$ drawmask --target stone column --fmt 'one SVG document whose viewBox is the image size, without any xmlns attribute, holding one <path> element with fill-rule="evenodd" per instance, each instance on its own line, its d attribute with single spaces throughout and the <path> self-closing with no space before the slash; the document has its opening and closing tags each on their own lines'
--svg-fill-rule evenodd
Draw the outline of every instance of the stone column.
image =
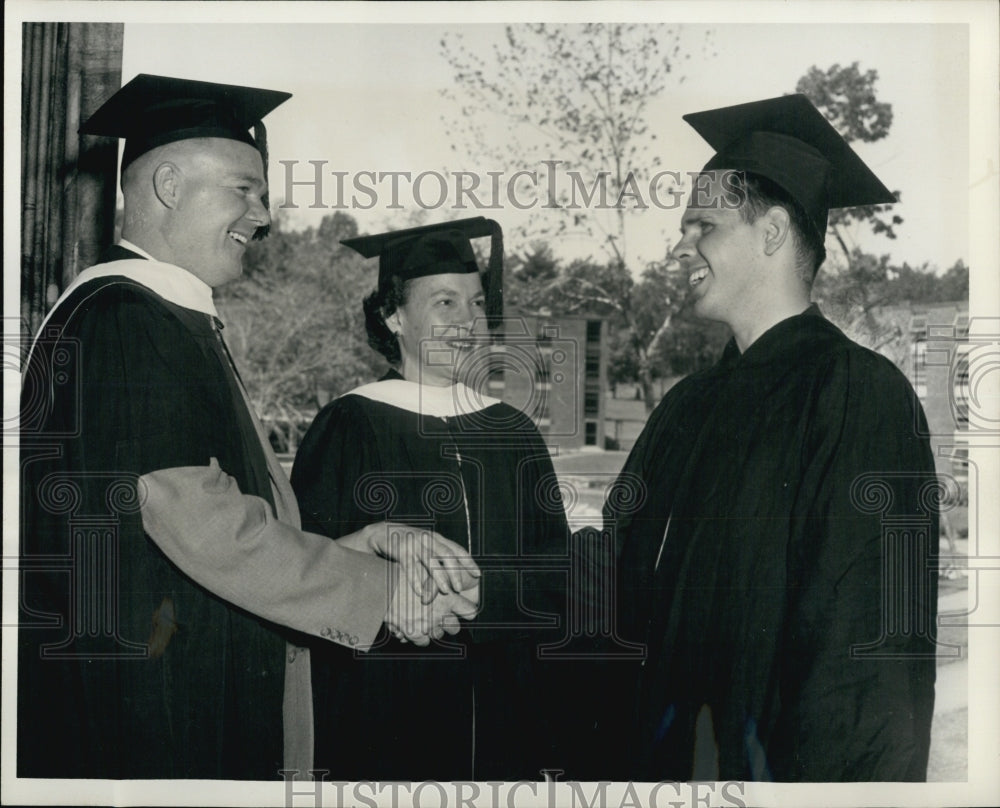
<svg viewBox="0 0 1000 808">
<path fill-rule="evenodd" d="M 23 337 L 33 335 L 58 295 L 81 270 L 97 262 L 101 252 L 111 244 L 114 234 L 118 146 L 113 139 L 77 135 L 78 127 L 120 86 L 124 24 L 88 23 L 25 23 L 22 30 L 21 237 L 21 308 Z"/>
</svg>

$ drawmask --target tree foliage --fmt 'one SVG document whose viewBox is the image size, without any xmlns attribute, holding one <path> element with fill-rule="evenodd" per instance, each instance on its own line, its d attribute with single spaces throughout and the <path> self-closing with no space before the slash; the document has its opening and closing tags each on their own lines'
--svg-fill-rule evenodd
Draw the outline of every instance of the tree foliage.
<svg viewBox="0 0 1000 808">
<path fill-rule="evenodd" d="M 938 274 L 926 263 L 917 268 L 905 263 L 899 266 L 891 264 L 889 255 L 874 256 L 856 249 L 848 265 L 837 272 L 820 272 L 814 285 L 813 298 L 821 307 L 824 313 L 854 340 L 889 356 L 902 366 L 908 354 L 910 337 L 907 323 L 902 322 L 893 308 L 902 305 L 968 300 L 968 267 L 960 260 L 943 274 Z"/>
<path fill-rule="evenodd" d="M 251 244 L 244 259 L 244 277 L 238 282 L 220 288 L 217 300 L 225 336 L 257 412 L 272 430 L 273 441 L 282 449 L 294 449 L 303 428 L 330 398 L 376 377 L 383 362 L 366 344 L 361 299 L 375 284 L 375 279 L 357 255 L 339 244 L 340 239 L 357 235 L 357 225 L 351 216 L 339 212 L 324 217 L 319 226 L 296 232 L 285 229 L 279 217 L 273 224 L 268 239 Z"/>
<path fill-rule="evenodd" d="M 534 241 L 524 253 L 509 256 L 505 262 L 504 295 L 505 306 L 529 312 L 534 312 L 546 309 L 552 311 L 552 290 L 559 277 L 560 265 L 549 244 L 543 241 Z"/>
<path fill-rule="evenodd" d="M 795 91 L 806 95 L 848 143 L 861 142 L 869 143 L 878 141 L 888 136 L 893 120 L 891 103 L 877 100 L 876 87 L 878 73 L 874 70 L 861 71 L 857 61 L 845 67 L 835 64 L 825 71 L 814 66 L 797 82 Z M 892 239 L 896 237 L 895 227 L 903 223 L 903 218 L 886 206 L 870 205 L 829 211 L 829 230 L 837 241 L 846 261 L 851 261 L 855 253 L 848 245 L 848 235 L 852 226 L 859 224 L 869 227 L 873 233 Z M 899 200 L 902 194 L 897 190 L 893 192 Z"/>
<path fill-rule="evenodd" d="M 797 83 L 796 92 L 805 94 L 824 114 L 827 119 L 848 142 L 875 142 L 887 136 L 893 121 L 892 105 L 878 100 L 875 90 L 878 74 L 876 70 L 860 71 L 858 61 L 846 67 L 836 64 L 824 71 L 813 65 Z"/>
<path fill-rule="evenodd" d="M 575 260 L 564 266 L 554 258 L 550 247 L 537 242 L 526 257 L 511 260 L 507 273 L 506 296 L 512 306 L 528 312 L 605 317 L 609 324 L 609 383 L 639 383 L 648 412 L 657 402 L 653 392 L 655 379 L 690 373 L 715 361 L 727 335 L 725 327 L 695 320 L 686 307 L 687 283 L 682 273 L 672 272 L 667 261 L 649 265 L 637 280 L 618 262 L 598 263 L 591 260 Z"/>
<path fill-rule="evenodd" d="M 917 267 L 891 265 L 889 255 L 875 255 L 848 244 L 851 227 L 860 224 L 893 240 L 903 219 L 889 207 L 876 205 L 830 210 L 829 231 L 840 247 L 841 255 L 826 262 L 814 285 L 813 298 L 820 303 L 825 313 L 855 340 L 897 359 L 907 356 L 909 335 L 907 324 L 899 322 L 897 314 L 887 314 L 885 309 L 905 302 L 922 303 L 963 300 L 968 298 L 968 268 L 960 261 L 940 277 L 928 264 Z M 814 66 L 797 82 L 796 91 L 805 94 L 849 143 L 878 141 L 888 136 L 893 120 L 892 104 L 878 99 L 876 89 L 878 74 L 875 70 L 862 71 L 857 61 L 845 67 L 835 64 L 825 71 Z"/>
</svg>

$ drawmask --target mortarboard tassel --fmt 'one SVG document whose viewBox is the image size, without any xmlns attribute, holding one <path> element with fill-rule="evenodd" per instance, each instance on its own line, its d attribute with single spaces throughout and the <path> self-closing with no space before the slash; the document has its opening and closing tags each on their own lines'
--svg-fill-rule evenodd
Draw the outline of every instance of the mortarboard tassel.
<svg viewBox="0 0 1000 808">
<path fill-rule="evenodd" d="M 486 286 L 486 306 L 488 314 L 488 327 L 493 330 L 502 322 L 503 312 L 503 291 L 502 287 L 504 250 L 502 229 L 496 221 L 487 219 L 491 232 L 491 241 L 490 254 L 484 279 Z"/>
</svg>

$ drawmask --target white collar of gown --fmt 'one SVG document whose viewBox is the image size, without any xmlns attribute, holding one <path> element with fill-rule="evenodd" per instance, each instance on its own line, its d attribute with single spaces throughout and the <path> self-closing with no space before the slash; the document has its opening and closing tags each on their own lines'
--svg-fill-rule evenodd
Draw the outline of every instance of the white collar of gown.
<svg viewBox="0 0 1000 808">
<path fill-rule="evenodd" d="M 53 310 L 57 307 L 78 287 L 98 277 L 121 276 L 144 286 L 171 303 L 216 317 L 218 314 L 213 301 L 212 288 L 190 272 L 178 266 L 158 261 L 143 250 L 127 241 L 121 239 L 120 246 L 143 257 L 118 260 L 95 265 L 81 272 L 62 293 Z"/>
<path fill-rule="evenodd" d="M 144 257 L 132 259 L 123 259 L 95 265 L 83 271 L 67 286 L 43 321 L 38 333 L 43 332 L 53 314 L 77 288 L 97 278 L 118 276 L 134 282 L 148 289 L 167 301 L 179 306 L 201 312 L 217 318 L 218 314 L 213 301 L 212 288 L 190 272 L 178 266 L 158 261 L 143 250 L 124 240 L 120 240 L 120 246 Z M 30 359 L 34 346 L 33 342 L 25 366 Z"/>
<path fill-rule="evenodd" d="M 501 402 L 497 399 L 484 395 L 461 383 L 443 387 L 439 386 L 425 385 L 400 379 L 389 379 L 364 385 L 351 391 L 347 395 L 357 395 L 415 413 L 442 418 L 452 417 L 474 413 Z"/>
</svg>

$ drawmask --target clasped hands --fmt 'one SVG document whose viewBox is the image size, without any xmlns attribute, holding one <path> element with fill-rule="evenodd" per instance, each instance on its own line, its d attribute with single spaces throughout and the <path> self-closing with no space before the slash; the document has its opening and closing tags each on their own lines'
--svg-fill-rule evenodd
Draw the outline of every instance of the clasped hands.
<svg viewBox="0 0 1000 808">
<path fill-rule="evenodd" d="M 391 569 L 401 578 L 396 583 L 393 599 L 385 619 L 386 628 L 399 640 L 425 646 L 446 634 L 455 635 L 461 629 L 459 619 L 473 620 L 478 610 L 480 570 L 466 549 L 435 532 L 393 522 L 382 522 L 369 525 L 341 541 L 354 549 L 370 552 L 394 562 Z"/>
</svg>

